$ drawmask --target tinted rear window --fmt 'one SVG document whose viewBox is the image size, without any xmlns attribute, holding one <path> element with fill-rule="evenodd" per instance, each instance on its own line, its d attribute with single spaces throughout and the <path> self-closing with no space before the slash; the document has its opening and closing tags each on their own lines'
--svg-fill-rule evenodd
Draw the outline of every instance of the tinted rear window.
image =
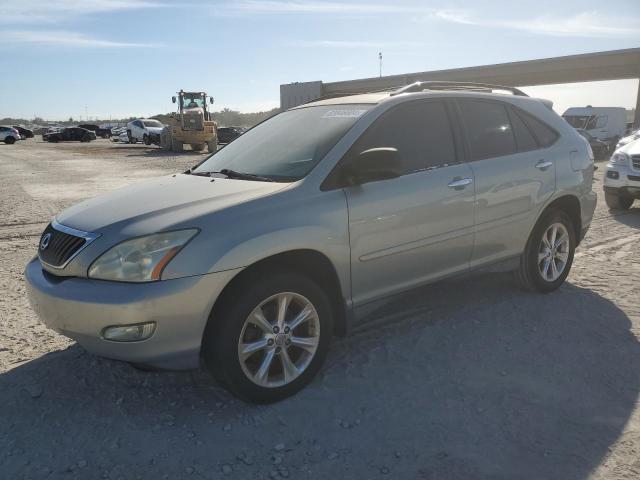
<svg viewBox="0 0 640 480">
<path fill-rule="evenodd" d="M 533 150 L 538 148 L 538 145 L 534 137 L 529 129 L 518 115 L 512 110 L 510 113 L 512 127 L 515 138 L 518 151 L 521 152 Z"/>
<path fill-rule="evenodd" d="M 517 113 L 531 130 L 541 147 L 547 147 L 553 144 L 557 140 L 559 136 L 557 132 L 549 126 L 534 116 L 519 109 L 518 108 Z"/>
<path fill-rule="evenodd" d="M 506 108 L 501 103 L 475 100 L 459 100 L 458 102 L 471 150 L 472 158 L 477 160 L 508 155 L 516 152 L 516 145 Z"/>
</svg>

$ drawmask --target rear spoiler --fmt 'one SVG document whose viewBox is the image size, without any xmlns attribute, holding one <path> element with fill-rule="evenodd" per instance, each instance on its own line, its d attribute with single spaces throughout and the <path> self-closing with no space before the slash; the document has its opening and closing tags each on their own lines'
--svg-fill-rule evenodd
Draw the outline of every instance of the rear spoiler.
<svg viewBox="0 0 640 480">
<path fill-rule="evenodd" d="M 551 110 L 553 110 L 553 103 L 551 100 L 543 99 L 537 99 L 542 103 L 548 108 Z"/>
</svg>

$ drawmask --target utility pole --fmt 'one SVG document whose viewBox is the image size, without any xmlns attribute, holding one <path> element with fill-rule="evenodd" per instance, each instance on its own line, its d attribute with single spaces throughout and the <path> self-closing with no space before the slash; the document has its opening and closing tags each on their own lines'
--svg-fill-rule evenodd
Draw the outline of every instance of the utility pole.
<svg viewBox="0 0 640 480">
<path fill-rule="evenodd" d="M 382 75 L 382 52 L 379 52 L 379 76 L 381 79 Z"/>
</svg>

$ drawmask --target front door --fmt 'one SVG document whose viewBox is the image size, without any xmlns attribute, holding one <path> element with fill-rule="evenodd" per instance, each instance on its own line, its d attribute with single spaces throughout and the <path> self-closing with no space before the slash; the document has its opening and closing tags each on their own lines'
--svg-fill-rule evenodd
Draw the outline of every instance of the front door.
<svg viewBox="0 0 640 480">
<path fill-rule="evenodd" d="M 473 218 L 474 188 L 472 171 L 468 165 L 460 161 L 447 107 L 443 101 L 429 100 L 414 100 L 393 107 L 376 121 L 355 144 L 348 155 L 355 155 L 367 149 L 379 147 L 395 147 L 403 160 L 405 174 L 397 178 L 344 188 L 348 203 L 352 274 L 352 294 L 355 307 L 361 306 L 372 300 L 405 290 L 441 276 L 467 269 L 473 244 Z"/>
</svg>

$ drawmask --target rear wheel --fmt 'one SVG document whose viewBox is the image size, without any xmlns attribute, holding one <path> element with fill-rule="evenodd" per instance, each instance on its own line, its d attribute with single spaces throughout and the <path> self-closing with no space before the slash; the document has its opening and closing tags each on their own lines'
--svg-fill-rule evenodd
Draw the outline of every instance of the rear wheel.
<svg viewBox="0 0 640 480">
<path fill-rule="evenodd" d="M 205 146 L 205 144 L 191 144 L 191 149 L 194 151 L 200 151 L 204 150 Z"/>
<path fill-rule="evenodd" d="M 605 201 L 608 207 L 613 210 L 628 210 L 632 205 L 634 200 L 633 197 L 621 193 L 605 192 Z"/>
<path fill-rule="evenodd" d="M 7 136 L 4 140 L 5 143 L 10 145 L 15 143 L 16 140 L 15 137 L 11 136 Z"/>
<path fill-rule="evenodd" d="M 525 250 L 521 257 L 520 265 L 516 273 L 517 282 L 525 289 L 547 293 L 557 289 L 565 280 L 569 273 L 572 264 L 576 243 L 575 229 L 570 217 L 564 211 L 552 210 L 543 215 L 534 228 L 527 243 Z"/>
<path fill-rule="evenodd" d="M 204 359 L 209 369 L 218 380 L 237 396 L 248 401 L 259 403 L 271 403 L 293 395 L 309 383 L 319 370 L 327 354 L 333 330 L 332 311 L 327 297 L 323 290 L 308 277 L 295 273 L 284 272 L 242 282 L 235 287 L 232 293 L 227 295 L 222 304 L 210 318 L 203 342 Z"/>
<path fill-rule="evenodd" d="M 173 144 L 173 151 L 178 152 L 183 152 L 184 148 L 184 146 L 183 142 L 179 141 L 174 141 Z"/>
</svg>

